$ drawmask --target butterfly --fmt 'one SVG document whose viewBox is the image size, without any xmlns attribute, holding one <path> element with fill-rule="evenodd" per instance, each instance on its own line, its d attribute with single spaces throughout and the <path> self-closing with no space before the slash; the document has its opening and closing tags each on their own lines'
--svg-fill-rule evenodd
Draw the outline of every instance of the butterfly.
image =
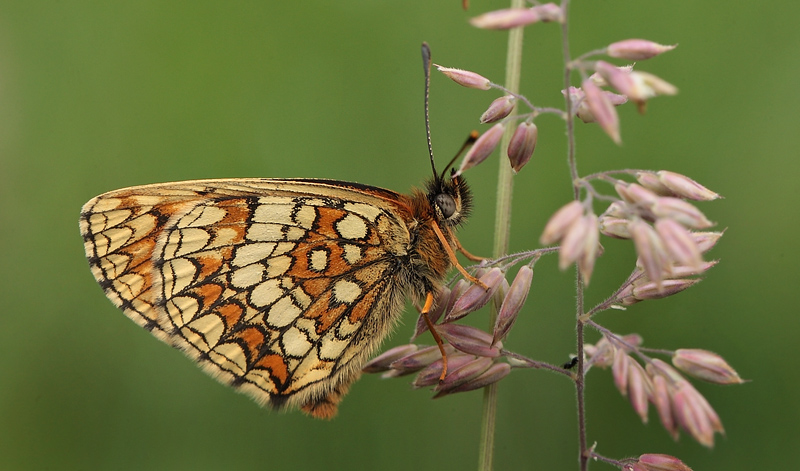
<svg viewBox="0 0 800 471">
<path fill-rule="evenodd" d="M 471 198 L 466 182 L 459 176 L 452 179 L 436 177 L 427 183 L 427 190 L 405 195 L 370 186 L 331 180 L 297 179 L 220 179 L 146 185 L 111 191 L 88 201 L 81 211 L 80 226 L 91 271 L 109 299 L 131 319 L 163 341 L 182 350 L 215 378 L 252 396 L 257 402 L 279 408 L 298 406 L 316 418 L 330 418 L 364 364 L 396 324 L 407 297 L 431 303 L 455 257 L 453 250 L 460 248 L 453 231 L 469 213 Z"/>
<path fill-rule="evenodd" d="M 431 153 L 433 176 L 422 190 L 416 189 L 409 195 L 356 183 L 319 179 L 219 179 L 145 185 L 108 192 L 87 202 L 81 210 L 80 228 L 91 271 L 109 299 L 130 318 L 159 339 L 185 352 L 213 377 L 253 397 L 258 403 L 280 409 L 297 407 L 316 418 L 333 418 L 340 401 L 360 374 L 362 367 L 399 320 L 406 297 L 424 303 L 423 314 L 429 310 L 449 268 L 456 266 L 469 280 L 479 283 L 456 261 L 455 250 L 464 251 L 453 233 L 471 211 L 471 193 L 462 176 L 437 174 Z M 429 75 L 426 69 L 426 116 Z M 442 343 L 431 327 L 440 349 Z"/>
</svg>

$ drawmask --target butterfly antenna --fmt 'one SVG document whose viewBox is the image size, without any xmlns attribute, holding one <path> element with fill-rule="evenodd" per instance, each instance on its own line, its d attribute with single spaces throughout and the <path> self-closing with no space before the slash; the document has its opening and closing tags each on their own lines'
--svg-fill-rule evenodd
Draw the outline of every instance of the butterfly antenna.
<svg viewBox="0 0 800 471">
<path fill-rule="evenodd" d="M 475 143 L 480 134 L 476 130 L 472 130 L 460 149 L 443 170 L 440 178 L 443 179 L 447 171 L 464 152 L 466 150 Z"/>
<path fill-rule="evenodd" d="M 425 79 L 424 107 L 427 142 L 432 169 L 434 177 L 439 178 L 435 167 L 432 145 L 429 115 L 429 100 L 430 80 L 431 58 L 431 52 L 427 43 L 423 42 L 421 50 L 422 54 Z"/>
</svg>

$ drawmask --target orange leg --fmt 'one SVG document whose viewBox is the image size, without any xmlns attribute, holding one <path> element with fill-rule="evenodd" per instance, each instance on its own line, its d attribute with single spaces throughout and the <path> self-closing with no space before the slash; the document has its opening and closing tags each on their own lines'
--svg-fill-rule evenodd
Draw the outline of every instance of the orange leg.
<svg viewBox="0 0 800 471">
<path fill-rule="evenodd" d="M 453 237 L 456 244 L 456 249 L 462 253 L 466 258 L 472 261 L 479 262 L 487 259 L 487 258 L 479 256 L 472 254 L 465 249 L 460 243 L 457 238 Z"/>
<path fill-rule="evenodd" d="M 447 372 L 447 357 L 442 340 L 438 333 L 435 329 L 433 324 L 428 316 L 428 312 L 432 309 L 434 300 L 433 294 L 429 292 L 426 297 L 426 301 L 422 309 L 421 313 L 442 355 L 442 372 L 439 379 L 440 383 L 445 379 Z"/>
<path fill-rule="evenodd" d="M 451 262 L 468 281 L 481 287 L 485 290 L 488 290 L 488 286 L 467 272 L 459 263 L 456 256 L 438 225 L 438 224 L 432 222 L 432 227 L 448 255 Z M 461 246 L 456 242 L 459 247 Z"/>
</svg>

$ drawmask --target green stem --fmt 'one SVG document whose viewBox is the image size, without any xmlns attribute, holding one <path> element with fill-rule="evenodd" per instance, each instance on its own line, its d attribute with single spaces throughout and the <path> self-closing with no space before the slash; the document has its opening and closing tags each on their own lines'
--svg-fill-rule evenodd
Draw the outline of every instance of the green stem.
<svg viewBox="0 0 800 471">
<path fill-rule="evenodd" d="M 512 171 L 509 161 L 501 154 L 499 161 L 499 168 L 494 233 L 493 259 L 507 254 L 510 236 L 511 204 L 513 185 Z M 493 459 L 497 402 L 497 383 L 484 388 L 481 428 L 481 441 L 479 453 L 479 463 L 478 470 L 483 471 L 491 471 L 493 467 Z M 523 27 L 510 30 L 509 34 L 506 67 L 506 77 L 505 88 L 514 93 L 518 93 L 521 71 L 521 64 L 523 37 Z M 513 133 L 513 127 L 509 126 L 505 133 L 501 142 L 500 149 L 506 149 Z M 526 0 L 511 0 L 511 8 L 523 8 Z M 495 321 L 496 313 L 492 312 L 490 322 L 493 327 Z"/>
<path fill-rule="evenodd" d="M 586 423 L 584 338 L 584 321 L 582 317 L 584 313 L 584 285 L 580 271 L 576 266 L 576 353 L 578 361 L 576 367 L 577 373 L 575 381 L 578 418 L 579 448 L 579 471 L 588 471 L 589 461 L 591 453 L 588 447 Z M 575 200 L 579 200 L 581 188 L 579 184 L 579 176 L 576 158 L 576 147 L 574 127 L 575 117 L 571 111 L 573 106 L 568 92 L 566 98 L 568 149 L 567 157 L 573 186 L 573 195 Z M 565 66 L 564 71 L 564 89 L 568 91 L 571 81 L 571 68 L 572 60 L 570 56 L 568 19 L 569 5 L 569 0 L 562 0 L 562 22 L 561 26 L 562 40 L 562 53 Z"/>
</svg>

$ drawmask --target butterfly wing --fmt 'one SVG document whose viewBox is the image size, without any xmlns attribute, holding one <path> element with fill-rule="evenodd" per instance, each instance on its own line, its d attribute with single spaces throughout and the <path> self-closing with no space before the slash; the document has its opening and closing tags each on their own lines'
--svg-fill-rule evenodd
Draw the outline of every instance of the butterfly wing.
<svg viewBox="0 0 800 471">
<path fill-rule="evenodd" d="M 409 285 L 401 265 L 411 242 L 400 195 L 385 190 L 353 184 L 321 180 L 240 179 L 159 184 L 122 189 L 96 197 L 83 207 L 80 226 L 92 272 L 110 299 L 132 319 L 160 339 L 185 351 L 214 377 L 251 395 L 260 403 L 280 407 L 299 406 L 316 417 L 332 417 L 342 395 L 359 374 L 362 365 L 389 332 L 400 313 Z"/>
</svg>

